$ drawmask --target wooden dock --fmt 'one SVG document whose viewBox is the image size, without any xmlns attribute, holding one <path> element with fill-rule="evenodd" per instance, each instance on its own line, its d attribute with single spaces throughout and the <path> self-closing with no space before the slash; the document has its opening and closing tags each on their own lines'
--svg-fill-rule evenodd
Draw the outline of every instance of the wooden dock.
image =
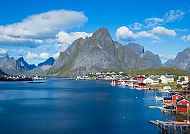
<svg viewBox="0 0 190 134">
<path fill-rule="evenodd" d="M 159 127 L 161 131 L 162 134 L 179 134 L 177 133 L 182 134 L 180 133 L 185 134 L 189 134 L 190 132 L 190 122 L 188 121 L 181 122 L 177 121 L 167 121 L 153 120 L 155 121 L 151 121 L 149 122 Z"/>
</svg>

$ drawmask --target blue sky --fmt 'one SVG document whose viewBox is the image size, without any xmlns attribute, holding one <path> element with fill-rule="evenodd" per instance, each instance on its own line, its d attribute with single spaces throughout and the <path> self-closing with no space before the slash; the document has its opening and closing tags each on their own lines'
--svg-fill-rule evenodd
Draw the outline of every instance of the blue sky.
<svg viewBox="0 0 190 134">
<path fill-rule="evenodd" d="M 130 1 L 122 0 L 103 1 L 99 0 L 92 1 L 88 0 L 14 0 L 2 0 L 0 7 L 0 56 L 8 55 L 16 58 L 23 56 L 28 62 L 36 64 L 51 56 L 57 57 L 59 53 L 65 50 L 72 42 L 74 40 L 80 37 L 92 36 L 90 35 L 99 28 L 104 27 L 108 28 L 114 40 L 116 40 L 124 44 L 131 42 L 135 42 L 144 46 L 146 50 L 159 54 L 162 60 L 163 61 L 174 58 L 177 53 L 187 47 L 190 47 L 190 26 L 189 22 L 190 18 L 190 0 L 185 0 L 181 1 L 177 0 L 166 0 L 162 1 L 154 0 L 134 0 Z"/>
</svg>

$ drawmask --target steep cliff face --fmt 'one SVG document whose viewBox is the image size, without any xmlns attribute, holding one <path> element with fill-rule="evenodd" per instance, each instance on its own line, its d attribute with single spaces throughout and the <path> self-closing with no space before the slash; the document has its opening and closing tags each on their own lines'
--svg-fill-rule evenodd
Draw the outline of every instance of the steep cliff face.
<svg viewBox="0 0 190 134">
<path fill-rule="evenodd" d="M 90 73 L 92 72 L 107 71 L 111 70 L 112 71 L 122 71 L 130 69 L 141 69 L 141 67 L 143 67 L 142 69 L 151 67 L 160 66 L 161 66 L 161 63 L 159 57 L 149 52 L 144 52 L 144 48 L 138 44 L 133 43 L 126 45 L 121 45 L 120 43 L 113 41 L 107 29 L 103 28 L 95 32 L 91 37 L 84 39 L 81 38 L 73 42 L 71 46 L 64 52 L 62 52 L 51 68 L 48 74 L 59 75 L 73 75 Z"/>
<path fill-rule="evenodd" d="M 1 57 L 0 60 L 0 68 L 3 72 L 7 74 L 12 75 L 20 74 L 22 71 L 23 73 L 23 71 L 20 64 L 16 62 L 16 61 L 13 57 L 11 58 L 8 56 L 4 56 L 6 57 Z"/>
<path fill-rule="evenodd" d="M 190 48 L 187 48 L 185 49 L 181 52 L 178 53 L 174 61 L 173 66 L 176 67 L 180 68 L 181 69 L 190 71 L 189 69 L 190 67 Z"/>
<path fill-rule="evenodd" d="M 174 60 L 170 60 L 165 63 L 164 65 L 166 66 L 175 67 L 185 70 L 190 71 L 190 48 L 187 48 L 185 49 L 181 52 L 179 52 Z"/>
<path fill-rule="evenodd" d="M 93 34 L 92 37 L 86 38 L 85 40 L 81 38 L 73 42 L 73 43 L 65 52 L 61 53 L 55 63 L 52 67 L 50 71 L 50 73 L 56 73 L 75 74 L 88 73 L 92 72 L 96 72 L 99 70 L 105 71 L 108 70 L 123 70 L 123 68 L 118 61 L 114 43 L 110 35 L 107 30 L 108 29 L 100 29 Z"/>
<path fill-rule="evenodd" d="M 20 68 L 26 70 L 30 70 L 35 68 L 37 67 L 33 64 L 29 64 L 25 61 L 23 57 L 21 57 L 15 61 L 20 65 Z"/>
<path fill-rule="evenodd" d="M 147 51 L 142 55 L 141 59 L 141 63 L 144 68 L 143 69 L 147 68 L 151 68 L 160 67 L 162 66 L 161 61 L 158 55 L 153 54 L 152 52 Z"/>
<path fill-rule="evenodd" d="M 7 56 L 3 57 L 1 57 L 0 60 L 0 68 L 4 68 L 12 70 L 19 70 L 21 68 L 20 64 L 18 64 L 14 58 L 11 58 Z"/>
<path fill-rule="evenodd" d="M 50 66 L 54 64 L 55 60 L 53 57 L 48 58 L 46 61 L 45 61 L 41 63 L 38 64 L 38 67 L 46 65 L 50 65 Z"/>
</svg>

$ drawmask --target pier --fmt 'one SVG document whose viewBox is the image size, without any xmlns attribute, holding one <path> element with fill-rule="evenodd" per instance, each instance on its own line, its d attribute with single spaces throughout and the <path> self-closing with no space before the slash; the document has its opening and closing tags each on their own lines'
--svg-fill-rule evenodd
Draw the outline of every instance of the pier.
<svg viewBox="0 0 190 134">
<path fill-rule="evenodd" d="M 190 122 L 188 121 L 181 122 L 177 121 L 166 121 L 154 120 L 156 121 L 151 121 L 149 122 L 159 127 L 161 131 L 162 134 L 189 134 L 190 132 Z"/>
</svg>

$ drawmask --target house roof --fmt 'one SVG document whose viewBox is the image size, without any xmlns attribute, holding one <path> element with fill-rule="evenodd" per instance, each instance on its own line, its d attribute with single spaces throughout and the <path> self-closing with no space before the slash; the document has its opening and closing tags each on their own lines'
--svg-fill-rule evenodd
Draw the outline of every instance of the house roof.
<svg viewBox="0 0 190 134">
<path fill-rule="evenodd" d="M 178 94 L 173 94 L 172 97 L 175 96 L 181 96 L 184 97 L 182 95 Z"/>
<path fill-rule="evenodd" d="M 184 100 L 190 103 L 186 98 L 183 97 L 179 99 L 178 98 L 177 103 L 183 100 Z"/>
<path fill-rule="evenodd" d="M 164 100 L 172 100 L 172 98 L 170 97 L 164 97 Z"/>
</svg>

